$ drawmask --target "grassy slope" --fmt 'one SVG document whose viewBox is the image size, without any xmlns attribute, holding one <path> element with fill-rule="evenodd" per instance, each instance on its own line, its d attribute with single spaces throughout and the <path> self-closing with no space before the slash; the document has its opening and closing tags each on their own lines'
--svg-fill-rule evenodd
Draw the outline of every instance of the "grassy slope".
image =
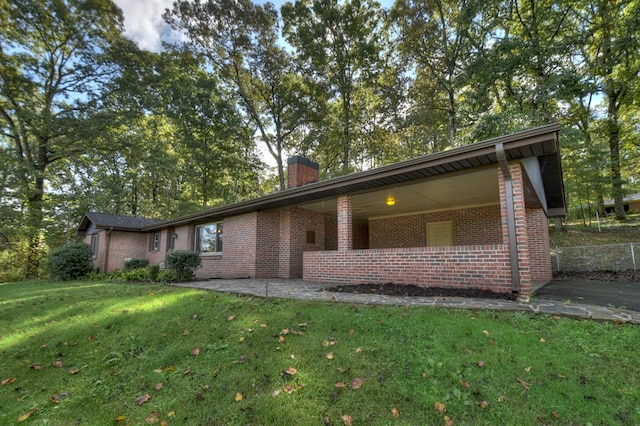
<svg viewBox="0 0 640 426">
<path fill-rule="evenodd" d="M 499 424 L 640 424 L 640 362 L 637 355 L 640 327 L 535 315 L 424 308 L 362 306 L 241 297 L 172 287 L 79 282 L 75 283 L 17 283 L 0 285 L 0 379 L 10 383 L 0 385 L 0 424 L 14 424 L 20 416 L 30 413 L 29 424 L 135 424 L 163 420 L 171 424 L 321 424 L 326 417 L 334 424 L 343 424 L 342 415 L 352 416 L 354 424 L 444 424 L 448 415 L 456 425 Z M 447 411 L 439 414 L 434 406 L 440 401 Z M 144 394 L 151 396 L 147 402 L 136 402 Z M 284 372 L 295 367 L 293 376 Z"/>
<path fill-rule="evenodd" d="M 616 244 L 634 242 L 640 242 L 640 214 L 628 215 L 628 221 L 620 223 L 611 218 L 602 221 L 599 229 L 596 222 L 592 222 L 591 225 L 580 222 L 570 222 L 566 232 L 561 232 L 553 226 L 550 227 L 550 232 L 551 246 L 570 247 L 587 245 Z"/>
</svg>

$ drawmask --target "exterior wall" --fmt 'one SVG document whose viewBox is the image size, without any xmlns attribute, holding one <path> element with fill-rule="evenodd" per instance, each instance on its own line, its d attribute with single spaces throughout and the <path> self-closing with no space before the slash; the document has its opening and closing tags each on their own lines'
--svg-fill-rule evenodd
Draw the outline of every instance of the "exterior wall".
<svg viewBox="0 0 640 426">
<path fill-rule="evenodd" d="M 167 229 L 160 231 L 160 245 L 159 250 L 153 250 L 151 244 L 151 239 L 154 233 L 148 233 L 147 252 L 146 256 L 149 260 L 149 264 L 156 265 L 165 262 L 168 242 L 170 237 L 169 232 Z"/>
<path fill-rule="evenodd" d="M 148 234 L 138 232 L 110 231 L 102 230 L 97 232 L 99 240 L 98 243 L 98 252 L 93 262 L 96 269 L 101 272 L 111 272 L 124 267 L 124 260 L 128 258 L 145 258 L 148 250 Z M 91 245 L 92 235 L 85 235 L 84 242 Z"/>
<path fill-rule="evenodd" d="M 224 238 L 222 254 L 202 254 L 202 267 L 196 270 L 196 278 L 200 279 L 219 278 L 252 278 L 256 276 L 256 250 L 257 228 L 257 212 L 224 218 Z M 194 249 L 192 245 L 189 249 Z"/>
<path fill-rule="evenodd" d="M 305 158 L 297 156 L 295 156 L 288 159 L 287 164 L 287 187 L 292 188 L 319 181 L 319 164 Z"/>
<path fill-rule="evenodd" d="M 371 249 L 386 248 L 419 247 L 427 246 L 426 226 L 428 222 L 452 221 L 454 229 L 454 245 L 459 246 L 494 244 L 503 244 L 500 209 L 497 205 L 458 210 L 453 210 L 377 219 L 369 221 L 369 244 Z"/>
<path fill-rule="evenodd" d="M 550 252 L 550 245 L 548 223 L 547 217 L 543 209 L 527 209 L 528 248 L 530 262 L 531 264 L 531 280 L 533 284 L 543 284 L 552 280 L 552 268 Z"/>
<path fill-rule="evenodd" d="M 494 245 L 434 248 L 424 247 L 321 252 L 304 252 L 304 280 L 316 281 L 339 282 L 362 284 L 367 283 L 383 284 L 388 283 L 453 288 L 477 288 L 506 293 L 511 291 L 511 284 L 508 247 L 500 244 Z"/>
<path fill-rule="evenodd" d="M 324 250 L 337 250 L 338 244 L 337 218 L 335 216 L 325 215 L 325 245 Z M 369 225 L 367 224 L 353 223 L 353 249 L 366 249 L 370 248 L 369 237 Z"/>
<path fill-rule="evenodd" d="M 257 254 L 256 277 L 261 278 L 273 278 L 278 277 L 279 269 L 280 237 L 280 210 L 258 211 L 257 224 Z"/>
</svg>

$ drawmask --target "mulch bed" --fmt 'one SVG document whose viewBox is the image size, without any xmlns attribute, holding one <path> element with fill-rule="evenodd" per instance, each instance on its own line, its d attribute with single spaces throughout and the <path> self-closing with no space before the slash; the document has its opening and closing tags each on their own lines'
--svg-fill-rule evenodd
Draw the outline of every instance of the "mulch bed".
<svg viewBox="0 0 640 426">
<path fill-rule="evenodd" d="M 626 271 L 591 271 L 589 272 L 562 272 L 554 274 L 554 278 L 561 279 L 571 279 L 590 280 L 614 282 L 640 282 L 640 272 Z"/>
<path fill-rule="evenodd" d="M 428 297 L 436 297 L 440 298 L 455 297 L 490 299 L 494 299 L 515 300 L 514 296 L 510 293 L 499 293 L 487 290 L 475 289 L 467 289 L 428 287 L 421 287 L 413 285 L 403 285 L 387 283 L 388 284 L 370 284 L 348 285 L 341 285 L 324 289 L 325 291 L 336 292 L 360 294 L 375 294 L 395 296 Z"/>
</svg>

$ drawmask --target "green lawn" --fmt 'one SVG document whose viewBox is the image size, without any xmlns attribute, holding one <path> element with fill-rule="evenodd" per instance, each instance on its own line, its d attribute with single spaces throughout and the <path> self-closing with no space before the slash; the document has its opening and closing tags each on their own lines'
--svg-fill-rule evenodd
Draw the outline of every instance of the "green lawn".
<svg viewBox="0 0 640 426">
<path fill-rule="evenodd" d="M 459 425 L 640 424 L 640 327 L 520 313 L 369 306 L 252 298 L 156 285 L 126 285 L 91 281 L 67 283 L 0 283 L 0 424 L 13 424 L 24 419 L 25 424 L 77 425 L 117 424 L 286 425 L 342 424 Z"/>
</svg>

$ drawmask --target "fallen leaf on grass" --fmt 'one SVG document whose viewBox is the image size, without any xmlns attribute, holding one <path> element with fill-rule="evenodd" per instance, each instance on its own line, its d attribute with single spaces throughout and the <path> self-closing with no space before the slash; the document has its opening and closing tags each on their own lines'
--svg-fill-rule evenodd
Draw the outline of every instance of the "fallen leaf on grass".
<svg viewBox="0 0 640 426">
<path fill-rule="evenodd" d="M 446 412 L 446 405 L 440 402 L 436 402 L 435 404 L 434 402 L 434 407 L 437 414 L 442 414 Z"/>
<path fill-rule="evenodd" d="M 198 347 L 196 347 L 191 350 L 191 355 L 195 356 L 199 355 L 200 351 L 200 348 Z"/>
<path fill-rule="evenodd" d="M 486 330 L 483 330 L 483 334 L 486 334 L 484 335 L 489 336 L 490 334 L 490 332 Z"/>
<path fill-rule="evenodd" d="M 398 409 L 394 407 L 391 411 L 392 413 L 392 417 L 395 419 L 399 418 L 399 416 L 400 414 Z"/>
<path fill-rule="evenodd" d="M 117 423 L 121 423 L 125 421 L 126 421 L 126 416 L 122 415 L 117 417 L 113 420 Z"/>
<path fill-rule="evenodd" d="M 344 388 L 346 387 L 346 383 L 342 382 L 337 382 L 335 385 L 335 387 L 339 389 Z"/>
<path fill-rule="evenodd" d="M 286 340 L 287 339 L 283 336 L 279 336 L 278 338 L 278 342 L 280 343 L 284 343 Z"/>
<path fill-rule="evenodd" d="M 288 367 L 284 372 L 285 374 L 290 375 L 295 375 L 297 373 L 297 369 L 293 367 Z"/>
<path fill-rule="evenodd" d="M 78 373 L 88 367 L 88 365 L 85 365 L 79 368 L 71 369 L 68 370 L 70 374 L 74 375 Z"/>
<path fill-rule="evenodd" d="M 145 418 L 145 422 L 148 423 L 155 423 L 159 421 L 160 414 L 156 412 L 152 412 Z"/>
<path fill-rule="evenodd" d="M 56 368 L 60 368 L 64 365 L 63 364 L 61 361 L 57 360 L 58 361 L 54 361 L 52 365 L 54 365 L 52 366 Z"/>
<path fill-rule="evenodd" d="M 483 367 L 485 366 L 485 362 L 483 360 L 479 360 L 481 361 L 478 361 L 478 365 L 479 367 Z"/>
<path fill-rule="evenodd" d="M 454 422 L 453 423 L 453 419 L 448 416 L 444 416 L 443 418 L 445 425 L 446 426 L 453 426 Z"/>
<path fill-rule="evenodd" d="M 227 320 L 228 321 L 233 321 L 236 317 L 236 315 L 232 315 L 228 317 Z"/>
<path fill-rule="evenodd" d="M 151 399 L 151 397 L 149 394 L 145 394 L 136 398 L 136 401 L 138 405 L 141 405 L 145 403 Z"/>
<path fill-rule="evenodd" d="M 337 344 L 338 343 L 335 339 L 331 338 L 332 339 L 325 339 L 322 341 L 322 345 L 326 347 L 331 346 L 333 346 Z"/>
<path fill-rule="evenodd" d="M 158 383 L 154 386 L 154 388 L 157 392 L 158 391 L 162 389 L 164 385 L 162 385 L 164 384 L 160 382 Z"/>
<path fill-rule="evenodd" d="M 279 390 L 274 390 L 272 393 L 272 397 L 277 397 L 279 395 L 281 391 Z"/>
<path fill-rule="evenodd" d="M 358 389 L 362 386 L 363 382 L 364 381 L 360 378 L 354 378 L 351 383 L 352 390 L 353 389 Z"/>
<path fill-rule="evenodd" d="M 1 385 L 7 385 L 15 382 L 16 380 L 16 378 L 14 377 L 4 378 L 1 382 L 0 381 Z"/>
<path fill-rule="evenodd" d="M 187 329 L 185 329 L 182 334 L 184 336 L 186 336 L 190 334 L 189 330 Z"/>
<path fill-rule="evenodd" d="M 558 413 L 554 410 L 552 410 L 551 413 L 553 416 L 557 418 L 557 419 L 562 421 L 562 419 Z"/>
<path fill-rule="evenodd" d="M 526 382 L 520 378 L 518 377 L 515 379 L 527 390 L 531 389 L 530 388 L 530 385 Z"/>
<path fill-rule="evenodd" d="M 40 370 L 41 368 L 40 364 L 34 363 L 29 366 L 30 369 L 36 370 Z"/>
<path fill-rule="evenodd" d="M 352 416 L 348 415 L 342 415 L 341 418 L 343 420 L 343 424 L 346 426 L 351 426 L 353 422 L 353 420 Z"/>
<path fill-rule="evenodd" d="M 63 399 L 72 395 L 69 393 L 56 393 L 49 398 L 50 401 L 56 404 L 57 404 Z"/>
<path fill-rule="evenodd" d="M 325 355 L 325 357 L 329 360 L 333 360 L 334 358 L 334 353 L 332 352 L 330 352 Z"/>
<path fill-rule="evenodd" d="M 17 419 L 17 422 L 20 423 L 25 421 L 33 414 L 37 411 L 38 411 L 38 407 L 34 407 L 34 408 L 29 411 L 29 412 L 22 415 Z"/>
<path fill-rule="evenodd" d="M 465 382 L 464 380 L 460 382 L 462 387 L 469 388 L 470 386 L 470 385 L 466 380 Z"/>
<path fill-rule="evenodd" d="M 488 405 L 488 401 L 485 400 L 481 401 L 478 405 L 479 409 L 481 409 L 481 410 L 487 407 Z"/>
<path fill-rule="evenodd" d="M 283 387 L 283 390 L 289 394 L 293 393 L 295 389 L 291 384 L 288 384 Z"/>
<path fill-rule="evenodd" d="M 546 341 L 544 338 L 540 338 L 540 342 L 543 343 L 547 342 Z"/>
<path fill-rule="evenodd" d="M 236 402 L 242 401 L 244 398 L 243 394 L 241 393 L 236 393 L 235 398 L 234 398 Z"/>
</svg>

